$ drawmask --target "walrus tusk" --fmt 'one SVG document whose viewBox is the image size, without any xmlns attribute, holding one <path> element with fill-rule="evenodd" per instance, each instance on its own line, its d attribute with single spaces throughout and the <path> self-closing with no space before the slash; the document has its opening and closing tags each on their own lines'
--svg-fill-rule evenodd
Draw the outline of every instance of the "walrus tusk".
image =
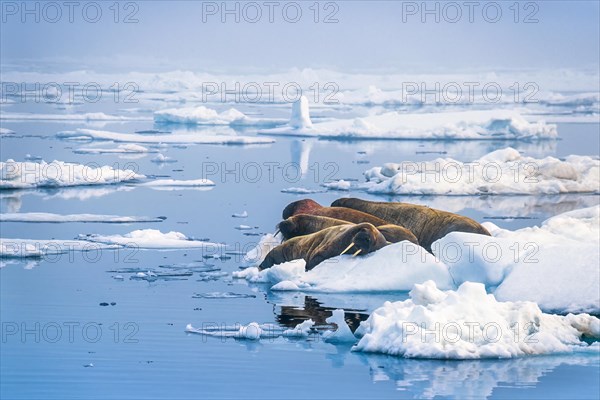
<svg viewBox="0 0 600 400">
<path fill-rule="evenodd" d="M 280 229 L 277 229 L 275 233 L 274 232 L 273 236 L 277 236 L 280 232 Z"/>
<path fill-rule="evenodd" d="M 386 241 L 386 242 L 387 245 L 391 245 L 393 243 L 389 241 Z"/>
<path fill-rule="evenodd" d="M 357 256 L 362 250 L 363 249 L 359 249 L 359 250 L 355 252 L 352 256 L 353 257 Z"/>
<path fill-rule="evenodd" d="M 354 242 L 353 242 L 349 245 L 348 246 L 343 252 L 342 251 L 340 255 L 342 255 L 346 253 L 354 244 Z"/>
</svg>

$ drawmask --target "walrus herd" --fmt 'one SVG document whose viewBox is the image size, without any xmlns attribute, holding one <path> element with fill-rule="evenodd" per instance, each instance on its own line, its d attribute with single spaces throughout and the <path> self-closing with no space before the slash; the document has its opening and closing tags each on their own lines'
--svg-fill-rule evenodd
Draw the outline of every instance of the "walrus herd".
<svg viewBox="0 0 600 400">
<path fill-rule="evenodd" d="M 333 202 L 330 207 L 325 207 L 310 199 L 295 201 L 286 206 L 282 214 L 283 220 L 277 226 L 284 240 L 282 244 L 271 250 L 259 266 L 260 271 L 290 260 L 302 259 L 306 261 L 306 270 L 310 270 L 325 260 L 349 252 L 354 256 L 367 254 L 375 251 L 389 244 L 406 240 L 419 245 L 431 253 L 431 244 L 451 232 L 466 232 L 491 236 L 489 232 L 477 222 L 465 216 L 414 204 L 395 202 L 375 202 L 352 198 L 341 198 Z"/>
</svg>

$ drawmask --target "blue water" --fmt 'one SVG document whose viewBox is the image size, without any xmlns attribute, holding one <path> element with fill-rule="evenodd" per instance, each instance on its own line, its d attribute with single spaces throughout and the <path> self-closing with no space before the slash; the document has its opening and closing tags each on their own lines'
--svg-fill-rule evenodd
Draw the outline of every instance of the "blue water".
<svg viewBox="0 0 600 400">
<path fill-rule="evenodd" d="M 600 361 L 597 354 L 574 354 L 501 360 L 469 361 L 413 360 L 352 352 L 348 346 L 325 343 L 318 336 L 299 340 L 279 338 L 253 342 L 185 334 L 185 325 L 203 326 L 246 324 L 254 321 L 292 327 L 309 317 L 322 323 L 334 308 L 345 308 L 349 322 L 356 324 L 384 301 L 406 299 L 407 293 L 363 294 L 333 294 L 274 293 L 268 287 L 231 279 L 230 273 L 239 269 L 242 257 L 207 261 L 229 274 L 212 281 L 201 281 L 198 273 L 176 280 L 145 281 L 113 278 L 116 268 L 157 269 L 161 266 L 202 261 L 206 251 L 119 250 L 102 252 L 98 257 L 82 253 L 65 254 L 50 260 L 4 260 L 0 269 L 2 338 L 0 355 L 1 399 L 145 398 L 599 398 L 600 389 Z M 500 142 L 362 141 L 342 142 L 312 139 L 277 138 L 275 144 L 247 146 L 191 145 L 184 148 L 172 146 L 159 148 L 162 153 L 179 161 L 161 166 L 150 161 L 153 154 L 130 160 L 113 154 L 97 155 L 76 154 L 72 151 L 91 144 L 56 139 L 55 132 L 87 126 L 83 123 L 35 121 L 2 122 L 2 127 L 14 130 L 18 137 L 2 136 L 0 158 L 22 161 L 27 153 L 47 159 L 136 168 L 140 173 L 182 179 L 211 178 L 217 185 L 210 190 L 185 190 L 163 191 L 125 185 L 86 188 L 0 192 L 1 212 L 37 212 L 167 216 L 165 222 L 126 224 L 52 224 L 2 223 L 2 238 L 71 239 L 86 233 L 124 234 L 137 229 L 154 228 L 227 243 L 230 248 L 248 250 L 258 239 L 233 228 L 240 224 L 258 226 L 257 233 L 272 232 L 286 203 L 308 196 L 281 193 L 282 189 L 299 186 L 316 189 L 326 180 L 346 178 L 362 179 L 362 171 L 382 163 L 436 158 L 438 154 L 415 154 L 424 151 L 445 151 L 444 156 L 468 161 L 509 145 L 533 156 L 597 155 L 600 145 L 597 124 L 559 124 L 559 141 L 526 143 Z M 491 197 L 467 198 L 374 196 L 353 192 L 363 198 L 410 201 L 459 212 L 482 221 L 487 217 L 526 216 L 530 219 L 495 219 L 493 223 L 512 229 L 539 224 L 544 219 L 563 212 L 600 203 L 598 196 Z M 99 129 L 123 132 L 156 128 L 151 122 L 104 123 Z M 224 299 L 191 298 L 195 293 L 234 292 L 255 297 Z M 326 192 L 309 196 L 325 205 L 346 193 Z M 299 178 L 289 163 L 304 163 L 313 168 Z M 202 176 L 208 167 L 234 171 L 240 165 L 236 173 Z M 231 218 L 232 213 L 248 211 L 247 219 Z M 256 179 L 256 164 L 262 176 Z M 116 305 L 99 306 L 102 301 Z"/>
</svg>

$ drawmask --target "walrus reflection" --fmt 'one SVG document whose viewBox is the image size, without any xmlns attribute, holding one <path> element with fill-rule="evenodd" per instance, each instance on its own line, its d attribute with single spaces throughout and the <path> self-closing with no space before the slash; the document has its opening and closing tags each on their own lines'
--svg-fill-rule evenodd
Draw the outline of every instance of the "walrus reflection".
<svg viewBox="0 0 600 400">
<path fill-rule="evenodd" d="M 491 236 L 489 232 L 482 225 L 468 217 L 440 210 L 433 209 L 425 206 L 396 202 L 375 202 L 352 198 L 342 198 L 332 202 L 332 207 L 344 207 L 371 214 L 392 224 L 400 225 L 410 230 L 417 238 L 420 245 L 430 252 L 432 243 L 452 232 L 461 232 L 474 233 Z"/>
<path fill-rule="evenodd" d="M 336 308 L 322 306 L 316 299 L 305 295 L 303 308 L 292 306 L 280 306 L 280 313 L 276 313 L 276 319 L 279 324 L 287 328 L 293 329 L 299 324 L 309 319 L 313 320 L 316 326 L 329 325 L 326 321 L 331 315 Z M 344 314 L 345 321 L 353 332 L 357 329 L 361 322 L 367 319 L 369 315 L 365 310 L 345 309 Z"/>
<path fill-rule="evenodd" d="M 308 235 L 300 236 L 288 240 L 271 250 L 259 266 L 260 271 L 277 264 L 303 258 L 306 262 L 306 270 L 310 270 L 320 263 L 328 259 L 345 253 L 349 251 L 354 255 L 371 253 L 387 245 L 386 239 L 371 223 L 361 223 L 363 224 L 333 226 Z"/>
<path fill-rule="evenodd" d="M 284 240 L 288 240 L 300 236 L 311 234 L 331 227 L 349 224 L 349 221 L 328 217 L 305 214 L 298 214 L 288 218 L 277 225 L 277 229 L 280 231 Z M 396 243 L 405 240 L 418 244 L 417 238 L 407 229 L 397 225 L 390 224 L 375 226 L 383 235 L 388 243 Z"/>
</svg>

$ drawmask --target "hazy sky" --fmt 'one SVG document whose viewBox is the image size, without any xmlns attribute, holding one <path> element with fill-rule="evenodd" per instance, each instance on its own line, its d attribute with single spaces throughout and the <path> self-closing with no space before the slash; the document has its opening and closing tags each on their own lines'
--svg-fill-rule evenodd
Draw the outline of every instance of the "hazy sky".
<svg viewBox="0 0 600 400">
<path fill-rule="evenodd" d="M 531 68 L 598 68 L 600 52 L 600 10 L 598 1 L 550 1 L 520 2 L 516 8 L 513 1 L 488 2 L 484 1 L 429 2 L 424 6 L 435 12 L 423 15 L 423 2 L 363 1 L 318 2 L 319 16 L 315 23 L 315 1 L 286 1 L 228 2 L 225 7 L 238 13 L 223 15 L 223 2 L 179 1 L 148 1 L 120 2 L 118 16 L 113 1 L 99 2 L 76 1 L 72 8 L 64 1 L 27 3 L 31 14 L 26 14 L 21 1 L 1 1 L 2 15 L 0 56 L 3 67 L 23 62 L 34 69 L 51 61 L 68 68 L 90 68 L 99 71 L 124 70 L 149 71 L 178 69 L 236 71 L 269 71 L 300 67 L 324 67 L 350 71 L 381 69 L 420 71 L 452 71 L 460 69 Z M 123 23 L 130 13 L 137 23 Z M 339 22 L 323 23 L 327 15 Z M 298 7 L 302 12 L 298 22 L 294 22 Z M 96 18 L 97 4 L 103 14 Z M 254 24 L 259 9 L 262 15 Z M 271 9 L 274 22 L 269 21 Z M 73 22 L 69 21 L 71 8 Z M 503 15 L 496 16 L 499 8 Z"/>
</svg>

